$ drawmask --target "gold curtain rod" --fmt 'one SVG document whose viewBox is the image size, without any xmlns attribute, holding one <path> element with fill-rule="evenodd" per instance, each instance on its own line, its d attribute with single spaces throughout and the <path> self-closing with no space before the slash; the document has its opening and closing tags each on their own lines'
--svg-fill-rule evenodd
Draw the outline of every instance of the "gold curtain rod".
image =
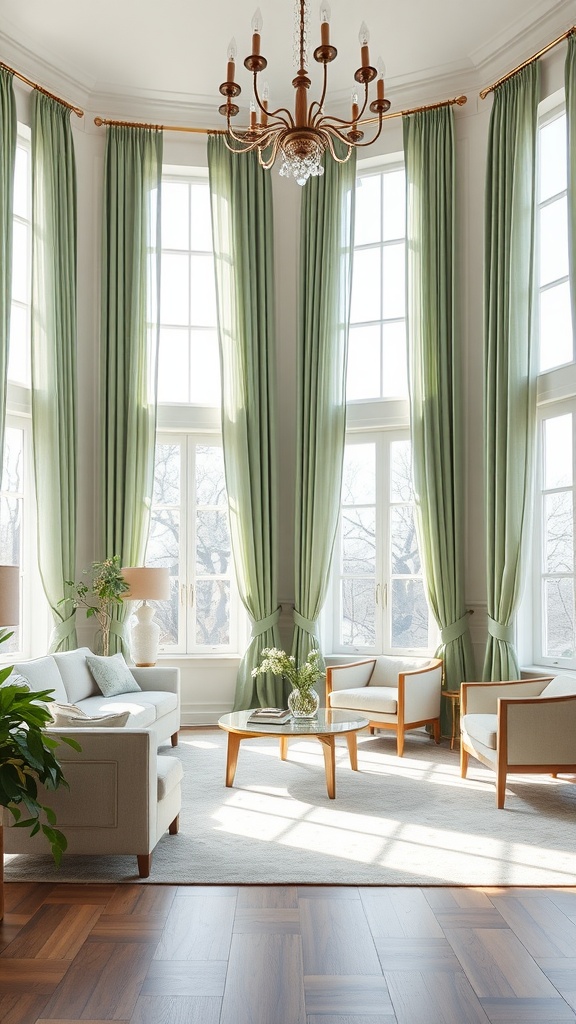
<svg viewBox="0 0 576 1024">
<path fill-rule="evenodd" d="M 140 128 L 153 130 L 214 135 L 224 135 L 228 133 L 225 129 L 219 129 L 183 126 L 176 126 L 115 120 L 102 118 L 98 116 L 93 119 L 96 126 L 114 126 Z M 384 115 L 383 120 L 394 118 L 439 108 L 449 105 L 463 106 L 467 101 L 467 96 L 460 96 L 455 98 L 426 106 L 417 107 L 402 111 Z M 378 117 L 362 119 L 358 124 L 369 124 L 378 122 Z"/>
<path fill-rule="evenodd" d="M 80 108 L 73 105 L 67 101 L 50 92 L 46 89 L 38 84 L 32 81 L 16 70 L 5 64 L 4 62 L 0 61 L 0 66 L 12 74 L 17 78 L 35 90 L 56 101 L 76 114 L 80 118 L 84 116 L 84 111 Z"/>
<path fill-rule="evenodd" d="M 481 99 L 485 99 L 487 95 L 503 83 L 508 80 L 525 67 L 526 67 L 541 57 L 557 45 L 569 37 L 572 33 L 576 32 L 576 26 L 572 26 L 571 28 L 548 44 L 491 85 L 483 89 L 479 94 Z"/>
</svg>

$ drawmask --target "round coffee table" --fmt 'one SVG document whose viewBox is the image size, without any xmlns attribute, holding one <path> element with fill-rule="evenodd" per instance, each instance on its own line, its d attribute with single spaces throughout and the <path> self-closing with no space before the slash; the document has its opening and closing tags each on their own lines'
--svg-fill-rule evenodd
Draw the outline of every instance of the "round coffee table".
<svg viewBox="0 0 576 1024">
<path fill-rule="evenodd" d="M 324 756 L 327 791 L 329 798 L 335 799 L 335 737 L 339 734 L 345 735 L 348 746 L 351 767 L 354 771 L 358 771 L 356 734 L 360 730 L 368 726 L 370 722 L 362 715 L 347 711 L 320 708 L 313 719 L 302 719 L 292 718 L 285 725 L 271 724 L 260 724 L 256 726 L 247 723 L 252 710 L 229 713 L 221 717 L 218 722 L 219 727 L 228 732 L 226 772 L 226 787 L 232 787 L 237 764 L 240 743 L 243 739 L 270 736 L 277 736 L 280 741 L 280 758 L 285 761 L 287 757 L 289 738 L 307 736 L 317 738 L 321 743 Z"/>
</svg>

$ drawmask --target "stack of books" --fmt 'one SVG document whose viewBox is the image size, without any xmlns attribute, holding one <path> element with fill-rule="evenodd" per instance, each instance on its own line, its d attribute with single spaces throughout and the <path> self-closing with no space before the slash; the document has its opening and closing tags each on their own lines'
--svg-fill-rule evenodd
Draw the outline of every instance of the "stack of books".
<svg viewBox="0 0 576 1024">
<path fill-rule="evenodd" d="M 286 723 L 290 720 L 292 716 L 289 710 L 278 708 L 258 708 L 253 711 L 248 718 L 247 724 L 277 724 L 281 725 Z"/>
</svg>

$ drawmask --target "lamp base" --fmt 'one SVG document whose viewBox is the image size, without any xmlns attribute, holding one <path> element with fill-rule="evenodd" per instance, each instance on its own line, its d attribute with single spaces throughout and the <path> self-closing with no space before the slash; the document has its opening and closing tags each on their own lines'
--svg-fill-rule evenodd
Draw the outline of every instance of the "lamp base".
<svg viewBox="0 0 576 1024">
<path fill-rule="evenodd" d="M 153 667 L 156 663 L 157 659 L 160 628 L 153 620 L 155 608 L 145 602 L 134 613 L 137 621 L 132 628 L 130 645 L 132 659 L 137 667 Z"/>
</svg>

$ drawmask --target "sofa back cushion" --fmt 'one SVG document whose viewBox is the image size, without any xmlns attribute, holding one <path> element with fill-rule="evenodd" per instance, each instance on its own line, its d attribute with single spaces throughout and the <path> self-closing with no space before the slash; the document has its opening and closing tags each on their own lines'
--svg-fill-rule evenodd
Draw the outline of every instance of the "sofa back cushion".
<svg viewBox="0 0 576 1024">
<path fill-rule="evenodd" d="M 87 664 L 86 657 L 93 655 L 89 648 L 85 647 L 71 651 L 59 653 L 52 656 L 60 672 L 67 695 L 63 702 L 76 703 L 80 700 L 98 693 L 98 688 Z"/>
<path fill-rule="evenodd" d="M 541 697 L 548 697 L 576 695 L 576 678 L 565 675 L 559 675 L 548 684 L 540 694 Z"/>
<path fill-rule="evenodd" d="M 413 658 L 406 658 L 387 656 L 377 656 L 376 663 L 369 682 L 369 686 L 398 686 L 398 677 L 399 673 L 425 668 L 430 665 L 431 659 L 415 657 Z"/>
<path fill-rule="evenodd" d="M 68 702 L 68 695 L 63 680 L 53 656 L 48 656 L 15 664 L 14 669 L 34 691 L 43 690 L 53 690 L 52 699 L 61 702 Z"/>
</svg>

